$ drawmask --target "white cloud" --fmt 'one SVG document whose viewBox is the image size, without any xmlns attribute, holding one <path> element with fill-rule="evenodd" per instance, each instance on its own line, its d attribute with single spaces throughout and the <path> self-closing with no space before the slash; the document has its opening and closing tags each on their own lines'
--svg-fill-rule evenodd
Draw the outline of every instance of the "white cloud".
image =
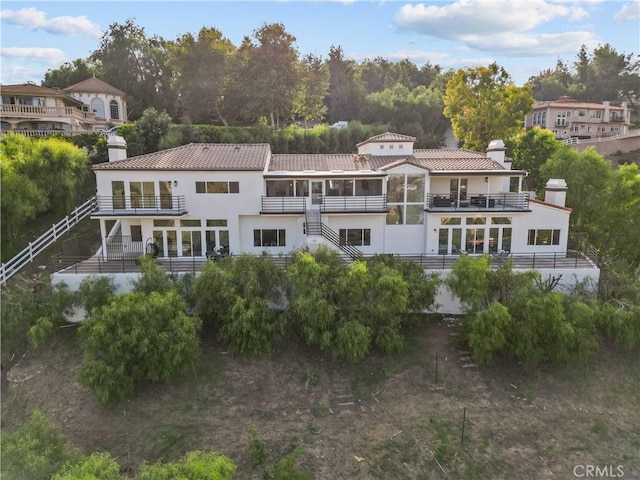
<svg viewBox="0 0 640 480">
<path fill-rule="evenodd" d="M 616 22 L 636 21 L 640 21 L 640 1 L 636 1 L 623 5 L 620 11 L 613 17 Z"/>
<path fill-rule="evenodd" d="M 47 19 L 45 12 L 32 7 L 15 10 L 4 10 L 0 11 L 0 18 L 10 24 L 27 28 L 31 30 L 43 30 L 52 34 L 68 36 L 86 36 L 94 38 L 101 38 L 102 32 L 98 24 L 90 20 L 85 16 L 72 17 L 70 16 L 63 16 Z"/>
<path fill-rule="evenodd" d="M 560 5 L 551 4 L 543 0 L 459 0 L 451 4 L 441 6 L 418 4 L 409 4 L 402 6 L 395 16 L 396 25 L 402 30 L 426 34 L 445 39 L 458 39 L 460 35 L 469 34 L 485 35 L 503 32 L 529 30 L 543 23 L 559 17 L 569 17 L 572 13 L 571 8 Z"/>
<path fill-rule="evenodd" d="M 588 17 L 588 12 L 574 2 L 563 0 L 568 6 L 556 4 L 543 0 L 458 0 L 445 6 L 405 5 L 397 12 L 395 19 L 397 26 L 402 30 L 420 33 L 443 39 L 463 42 L 465 46 L 471 49 L 489 52 L 494 55 L 525 56 L 556 55 L 578 51 L 582 44 L 595 45 L 597 41 L 593 33 L 586 31 L 564 31 L 557 33 L 539 33 L 531 30 L 540 25 L 559 18 L 564 18 L 571 21 L 582 20 Z"/>
<path fill-rule="evenodd" d="M 599 41 L 589 32 L 578 31 L 548 34 L 524 34 L 513 32 L 501 33 L 490 37 L 474 36 L 467 37 L 463 40 L 477 50 L 489 51 L 497 55 L 519 57 L 555 55 L 576 53 L 583 44 L 589 47 L 595 47 Z"/>
<path fill-rule="evenodd" d="M 16 59 L 27 62 L 43 64 L 50 67 L 57 67 L 68 60 L 62 50 L 55 48 L 27 47 L 4 47 L 0 49 L 0 56 L 10 59 Z"/>
</svg>

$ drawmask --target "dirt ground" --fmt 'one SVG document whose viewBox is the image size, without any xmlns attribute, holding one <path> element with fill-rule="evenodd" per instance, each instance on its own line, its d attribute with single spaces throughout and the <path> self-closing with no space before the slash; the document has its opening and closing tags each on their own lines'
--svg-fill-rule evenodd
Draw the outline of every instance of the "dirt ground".
<svg viewBox="0 0 640 480">
<path fill-rule="evenodd" d="M 215 341 L 204 341 L 202 358 L 186 378 L 170 385 L 141 385 L 135 397 L 115 406 L 103 407 L 75 381 L 82 356 L 73 328 L 66 328 L 51 343 L 5 363 L 2 374 L 2 433 L 11 432 L 24 421 L 32 410 L 38 407 L 84 453 L 108 450 L 131 478 L 144 461 L 175 460 L 188 451 L 199 449 L 220 451 L 238 463 L 237 479 L 262 479 L 266 465 L 271 465 L 297 445 L 307 450 L 297 464 L 318 479 L 577 479 L 589 464 L 616 474 L 620 465 L 626 479 L 640 479 L 640 352 L 614 354 L 603 346 L 596 360 L 587 366 L 556 368 L 532 374 L 507 363 L 490 367 L 475 367 L 464 347 L 459 345 L 455 322 L 443 319 L 411 338 L 406 353 L 394 358 L 376 357 L 357 365 L 334 361 L 300 344 L 259 359 L 235 356 Z M 265 465 L 254 466 L 248 447 L 253 437 L 264 443 L 268 453 Z"/>
</svg>

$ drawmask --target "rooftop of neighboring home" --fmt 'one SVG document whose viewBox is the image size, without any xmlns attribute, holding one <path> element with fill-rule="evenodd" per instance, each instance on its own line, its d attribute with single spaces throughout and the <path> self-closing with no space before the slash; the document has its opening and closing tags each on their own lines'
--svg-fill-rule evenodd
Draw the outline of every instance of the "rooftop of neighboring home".
<svg viewBox="0 0 640 480">
<path fill-rule="evenodd" d="M 125 93 L 109 84 L 95 77 L 95 75 L 87 79 L 62 89 L 62 91 L 70 93 L 106 93 L 125 97 Z"/>
<path fill-rule="evenodd" d="M 603 109 L 608 108 L 611 110 L 624 110 L 625 106 L 619 106 L 611 105 L 607 102 L 598 103 L 592 102 L 579 102 L 567 96 L 562 96 L 556 100 L 548 101 L 536 101 L 532 108 L 532 110 L 550 108 L 569 108 L 576 109 L 574 108 L 593 109 Z"/>
<path fill-rule="evenodd" d="M 13 96 L 47 97 L 54 97 L 63 99 L 65 101 L 81 106 L 83 103 L 67 94 L 63 91 L 59 89 L 39 86 L 32 83 L 27 83 L 23 84 L 1 85 L 2 98 Z"/>
</svg>

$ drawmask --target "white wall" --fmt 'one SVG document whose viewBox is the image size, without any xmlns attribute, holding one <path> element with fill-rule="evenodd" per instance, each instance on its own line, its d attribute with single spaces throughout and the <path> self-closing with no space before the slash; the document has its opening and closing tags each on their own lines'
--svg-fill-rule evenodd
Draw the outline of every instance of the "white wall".
<svg viewBox="0 0 640 480">
<path fill-rule="evenodd" d="M 513 228 L 512 247 L 511 251 L 515 253 L 565 253 L 568 240 L 570 210 L 555 207 L 534 202 L 529 203 L 531 211 L 529 214 L 518 216 L 513 216 L 512 226 Z M 559 245 L 527 245 L 529 229 L 560 229 L 560 240 Z"/>
<path fill-rule="evenodd" d="M 594 292 L 596 292 L 599 278 L 599 270 L 593 268 L 589 269 L 575 269 L 539 270 L 543 280 L 553 276 L 557 277 L 561 275 L 561 280 L 557 288 L 561 291 L 569 291 L 579 283 L 583 283 Z M 460 300 L 451 293 L 442 283 L 438 288 L 436 299 L 437 308 L 433 309 L 436 313 L 458 315 L 465 313 Z M 55 273 L 51 275 L 52 284 L 66 283 L 71 291 L 77 291 L 83 279 L 94 275 L 82 274 L 65 274 Z M 134 273 L 126 274 L 109 274 L 115 283 L 117 293 L 125 293 L 133 290 L 133 282 L 140 274 Z M 441 280 L 443 283 L 452 270 L 438 271 Z M 433 273 L 433 269 L 426 272 Z"/>
</svg>

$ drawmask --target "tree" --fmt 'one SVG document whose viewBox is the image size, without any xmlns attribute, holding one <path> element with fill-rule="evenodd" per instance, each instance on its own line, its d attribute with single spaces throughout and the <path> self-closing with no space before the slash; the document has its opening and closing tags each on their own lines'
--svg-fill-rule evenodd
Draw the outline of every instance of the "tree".
<svg viewBox="0 0 640 480">
<path fill-rule="evenodd" d="M 640 236 L 640 169 L 637 164 L 627 164 L 622 166 L 614 172 L 607 188 L 605 205 L 601 206 L 603 210 L 598 231 L 602 238 L 599 242 L 598 246 L 601 252 L 605 254 L 610 258 L 616 258 L 623 263 L 627 264 L 631 269 L 637 269 L 640 265 L 640 251 L 635 243 Z"/>
<path fill-rule="evenodd" d="M 561 146 L 541 168 L 540 172 L 541 178 L 544 182 L 551 178 L 558 178 L 565 179 L 568 188 L 566 202 L 567 206 L 572 208 L 571 223 L 572 231 L 587 233 L 591 242 L 598 247 L 604 246 L 604 236 L 600 226 L 604 217 L 608 202 L 608 186 L 612 176 L 612 171 L 610 166 L 592 147 L 580 153 L 567 146 Z"/>
<path fill-rule="evenodd" d="M 153 107 L 147 107 L 138 120 L 136 120 L 135 125 L 142 142 L 143 153 L 149 153 L 158 151 L 161 138 L 168 132 L 172 124 L 172 119 L 166 111 L 159 112 Z"/>
<path fill-rule="evenodd" d="M 513 163 L 513 167 L 519 169 L 527 171 L 528 175 L 526 179 L 528 188 L 537 192 L 539 196 L 543 197 L 545 184 L 541 174 L 541 168 L 562 145 L 550 130 L 536 127 L 523 131 L 517 134 L 513 141 L 512 151 Z"/>
<path fill-rule="evenodd" d="M 231 459 L 216 452 L 210 452 L 194 451 L 188 453 L 184 458 L 172 463 L 159 463 L 151 465 L 146 464 L 142 466 L 138 476 L 139 480 L 159 480 L 178 479 L 201 480 L 231 480 L 236 472 L 236 466 Z"/>
<path fill-rule="evenodd" d="M 111 457 L 109 453 L 94 453 L 76 464 L 68 465 L 61 471 L 53 476 L 51 480 L 120 480 L 120 467 L 116 460 Z"/>
<path fill-rule="evenodd" d="M 100 70 L 88 59 L 79 58 L 70 62 L 66 62 L 56 69 L 49 69 L 45 74 L 44 80 L 41 83 L 42 86 L 52 88 L 56 87 L 62 89 L 83 81 L 95 75 L 98 77 L 102 76 Z"/>
<path fill-rule="evenodd" d="M 305 128 L 308 121 L 320 121 L 325 117 L 327 110 L 324 100 L 327 94 L 329 85 L 329 71 L 327 65 L 323 62 L 321 58 L 311 54 L 307 54 L 302 58 L 299 90 L 293 108 L 294 115 L 295 114 L 303 119 Z"/>
<path fill-rule="evenodd" d="M 344 55 L 342 47 L 331 46 L 328 61 L 328 65 L 330 74 L 329 81 L 329 89 L 326 101 L 328 109 L 327 120 L 331 123 L 342 120 L 351 120 L 359 118 L 360 104 L 361 106 L 364 96 L 364 87 L 360 81 L 358 65 L 353 61 L 344 59 Z"/>
<path fill-rule="evenodd" d="M 2 206 L 0 210 L 3 260 L 16 252 L 16 236 L 27 222 L 35 218 L 37 214 L 45 211 L 48 205 L 46 191 L 32 178 L 27 174 L 27 166 L 32 160 L 33 143 L 31 139 L 18 135 L 7 135 L 2 136 L 0 140 L 0 199 Z"/>
<path fill-rule="evenodd" d="M 503 354 L 507 346 L 508 340 L 512 334 L 513 324 L 513 319 L 507 307 L 500 303 L 494 301 L 486 310 L 470 313 L 464 324 L 464 337 L 468 344 L 471 348 L 474 361 L 480 364 L 489 364 L 497 354 Z"/>
<path fill-rule="evenodd" d="M 232 70 L 236 48 L 230 40 L 224 37 L 220 31 L 211 27 L 203 27 L 198 33 L 197 38 L 188 32 L 167 46 L 170 52 L 170 62 L 175 75 L 175 89 L 178 94 L 183 116 L 188 116 L 194 123 L 209 123 L 213 121 L 228 125 L 227 117 L 233 113 L 228 92 L 233 80 Z"/>
<path fill-rule="evenodd" d="M 483 152 L 491 140 L 498 139 L 508 140 L 520 130 L 523 117 L 530 111 L 533 104 L 533 98 L 530 86 L 516 87 L 505 69 L 494 63 L 487 67 L 469 68 L 457 71 L 448 82 L 443 100 L 445 106 L 444 115 L 451 120 L 455 136 L 464 143 L 464 147 Z"/>
<path fill-rule="evenodd" d="M 248 60 L 246 66 L 246 73 L 252 81 L 250 94 L 257 114 L 268 116 L 272 129 L 277 127 L 279 119 L 290 117 L 299 82 L 298 73 L 298 54 L 295 44 L 296 38 L 287 32 L 282 23 L 265 24 L 253 32 L 253 37 L 257 43 L 251 45 L 248 49 Z"/>
<path fill-rule="evenodd" d="M 22 226 L 42 212 L 51 211 L 59 215 L 69 213 L 72 209 L 78 187 L 89 172 L 88 156 L 83 150 L 64 140 L 57 138 L 35 139 L 18 135 L 4 135 L 0 141 L 0 167 L 2 174 L 0 178 L 1 196 L 2 241 L 3 247 L 12 246 L 15 237 Z M 12 249 L 8 248 L 10 254 Z"/>
<path fill-rule="evenodd" d="M 85 354 L 80 371 L 80 382 L 87 387 L 104 403 L 121 400 L 134 390 L 136 382 L 141 380 L 166 381 L 191 363 L 197 355 L 199 343 L 200 320 L 185 313 L 185 304 L 177 292 L 170 291 L 163 294 L 157 292 L 145 293 L 132 293 L 119 296 L 115 301 L 96 312 L 80 328 Z"/>
<path fill-rule="evenodd" d="M 49 480 L 55 472 L 74 459 L 75 455 L 64 436 L 48 421 L 40 410 L 34 410 L 28 421 L 21 426 L 17 431 L 10 433 L 3 432 L 1 440 L 2 458 L 0 469 L 3 478 L 14 480 Z"/>
<path fill-rule="evenodd" d="M 103 34 L 99 48 L 92 53 L 90 58 L 102 72 L 103 80 L 124 92 L 128 98 L 128 113 L 130 119 L 138 118 L 145 108 L 154 107 L 158 110 L 166 110 L 173 114 L 175 109 L 173 93 L 171 87 L 172 71 L 168 65 L 168 53 L 166 49 L 166 43 L 160 36 L 147 37 L 144 28 L 137 26 L 132 19 L 127 19 L 123 25 L 115 22 L 110 25 L 108 31 Z"/>
</svg>

